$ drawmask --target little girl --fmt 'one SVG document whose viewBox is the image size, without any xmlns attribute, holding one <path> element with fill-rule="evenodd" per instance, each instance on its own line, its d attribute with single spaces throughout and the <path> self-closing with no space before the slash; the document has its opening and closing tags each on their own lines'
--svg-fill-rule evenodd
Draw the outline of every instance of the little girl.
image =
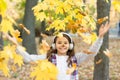
<svg viewBox="0 0 120 80">
<path fill-rule="evenodd" d="M 54 36 L 56 37 L 54 37 L 51 49 L 49 50 L 47 54 L 41 55 L 31 55 L 27 52 L 25 51 L 21 51 L 20 46 L 16 41 L 11 39 L 11 41 L 15 43 L 17 46 L 17 53 L 23 56 L 25 62 L 27 62 L 27 63 L 32 61 L 41 60 L 48 58 L 49 62 L 50 61 L 57 66 L 58 70 L 58 73 L 57 80 L 79 80 L 78 77 L 78 72 L 77 67 L 71 74 L 67 74 L 67 70 L 71 67 L 74 65 L 72 64 L 77 64 L 78 67 L 81 63 L 82 62 L 89 58 L 93 57 L 94 59 L 94 57 L 97 53 L 99 50 L 101 46 L 103 41 L 103 37 L 105 33 L 109 30 L 110 26 L 107 22 L 106 24 L 101 26 L 99 30 L 99 33 L 98 38 L 95 42 L 89 49 L 89 51 L 95 53 L 93 54 L 87 54 L 82 52 L 76 53 L 74 51 L 74 43 L 72 39 L 69 34 L 65 33 L 60 33 L 64 36 L 62 37 Z"/>
</svg>

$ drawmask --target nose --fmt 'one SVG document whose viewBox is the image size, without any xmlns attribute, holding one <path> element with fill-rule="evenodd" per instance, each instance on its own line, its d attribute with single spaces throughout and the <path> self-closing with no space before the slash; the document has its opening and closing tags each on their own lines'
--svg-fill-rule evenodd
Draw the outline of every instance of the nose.
<svg viewBox="0 0 120 80">
<path fill-rule="evenodd" d="M 62 47 L 66 46 L 64 45 L 66 44 L 62 44 Z"/>
</svg>

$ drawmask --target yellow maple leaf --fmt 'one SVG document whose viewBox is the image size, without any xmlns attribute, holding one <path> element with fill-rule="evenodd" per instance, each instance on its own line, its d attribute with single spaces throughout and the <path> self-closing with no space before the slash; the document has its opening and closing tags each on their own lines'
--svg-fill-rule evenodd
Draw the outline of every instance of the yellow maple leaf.
<svg viewBox="0 0 120 80">
<path fill-rule="evenodd" d="M 37 63 L 38 64 L 35 68 L 34 66 L 34 70 L 31 74 L 30 77 L 35 77 L 35 80 L 56 80 L 58 72 L 58 70 L 56 66 L 47 60 L 41 60 L 37 61 Z M 47 74 L 47 78 L 46 76 Z"/>
<path fill-rule="evenodd" d="M 42 40 L 42 42 L 39 46 L 39 50 L 40 54 L 46 54 L 50 48 L 49 44 L 45 41 L 47 40 Z"/>
<path fill-rule="evenodd" d="M 56 8 L 55 13 L 58 14 L 64 14 L 64 6 L 65 8 L 64 2 L 60 1 L 59 0 L 58 5 Z"/>
<path fill-rule="evenodd" d="M 120 1 L 119 0 L 116 0 L 112 1 L 112 3 L 113 7 L 114 5 L 114 9 L 120 13 Z"/>
<path fill-rule="evenodd" d="M 0 15 L 4 16 L 7 8 L 6 2 L 3 0 L 1 0 L 0 3 Z"/>
<path fill-rule="evenodd" d="M 13 30 L 15 31 L 11 32 L 12 36 L 14 36 L 16 38 L 17 42 L 22 42 L 22 39 L 20 37 L 20 32 L 17 30 Z"/>
<path fill-rule="evenodd" d="M 50 6 L 47 8 L 50 10 L 54 10 L 56 8 L 56 4 L 60 1 L 58 0 L 44 0 L 44 4 L 45 3 Z"/>
<path fill-rule="evenodd" d="M 4 62 L 0 62 L 0 70 L 2 70 L 5 76 L 10 77 L 9 73 L 9 69 L 7 63 L 3 61 Z"/>
<path fill-rule="evenodd" d="M 35 14 L 36 18 L 36 20 L 44 21 L 42 20 L 46 19 L 46 14 L 44 12 L 40 12 Z"/>
<path fill-rule="evenodd" d="M 70 21 L 69 22 L 66 27 L 68 31 L 69 30 L 70 30 L 72 34 L 73 33 L 77 32 L 78 27 L 79 28 L 77 24 L 72 20 Z"/>
<path fill-rule="evenodd" d="M 13 52 L 13 56 L 14 64 L 18 64 L 18 65 L 20 68 L 23 64 L 23 57 L 21 55 L 14 53 Z"/>
<path fill-rule="evenodd" d="M 50 26 L 46 28 L 46 30 L 55 29 L 56 33 L 60 31 L 60 30 L 65 31 L 65 24 L 63 20 L 60 20 L 58 19 L 54 21 L 50 24 Z"/>
<path fill-rule="evenodd" d="M 97 38 L 97 37 L 96 33 L 92 32 L 91 34 L 85 34 L 78 31 L 77 33 L 82 37 L 84 42 L 88 44 L 90 44 L 94 43 L 94 42 Z"/>
<path fill-rule="evenodd" d="M 2 20 L 1 25 L 0 31 L 5 32 L 9 32 L 7 31 L 13 32 L 14 30 L 12 24 L 12 22 L 5 18 L 5 19 Z"/>
<path fill-rule="evenodd" d="M 6 53 L 3 52 L 5 51 L 0 51 L 0 70 L 2 70 L 4 74 L 4 75 L 9 77 L 10 76 L 9 73 L 8 63 L 9 57 Z"/>
<path fill-rule="evenodd" d="M 13 56 L 13 53 L 17 53 L 15 51 L 15 46 L 13 45 L 8 45 L 4 47 L 3 53 L 8 55 L 10 59 L 11 58 L 12 60 Z"/>
</svg>

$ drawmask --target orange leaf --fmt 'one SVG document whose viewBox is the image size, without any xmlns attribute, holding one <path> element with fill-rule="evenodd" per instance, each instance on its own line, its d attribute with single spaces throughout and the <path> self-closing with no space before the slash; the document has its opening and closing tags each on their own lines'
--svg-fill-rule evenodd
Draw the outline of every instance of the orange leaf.
<svg viewBox="0 0 120 80">
<path fill-rule="evenodd" d="M 108 16 L 101 18 L 96 21 L 100 24 L 108 19 Z"/>
<path fill-rule="evenodd" d="M 87 50 L 83 50 L 84 53 L 89 54 L 93 54 L 95 53 Z"/>
<path fill-rule="evenodd" d="M 76 69 L 77 66 L 76 63 L 72 63 L 72 67 Z"/>
<path fill-rule="evenodd" d="M 19 24 L 19 26 L 27 32 L 27 34 L 30 34 L 30 32 L 23 24 Z"/>
<path fill-rule="evenodd" d="M 98 64 L 102 62 L 102 59 L 100 59 L 95 63 Z"/>
</svg>

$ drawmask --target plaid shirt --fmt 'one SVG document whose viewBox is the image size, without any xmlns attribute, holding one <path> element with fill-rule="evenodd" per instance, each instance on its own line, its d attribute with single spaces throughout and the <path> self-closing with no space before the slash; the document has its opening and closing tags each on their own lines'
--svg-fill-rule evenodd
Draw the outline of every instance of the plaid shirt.
<svg viewBox="0 0 120 80">
<path fill-rule="evenodd" d="M 71 75 L 71 76 L 70 80 L 79 80 L 78 77 L 78 69 L 74 70 L 74 71 Z M 57 55 L 53 54 L 52 53 L 50 61 L 54 64 L 57 65 L 56 56 Z M 77 60 L 75 56 L 71 58 L 70 63 L 72 66 L 72 63 L 76 63 L 77 64 Z M 77 65 L 77 66 L 78 66 L 79 65 Z"/>
</svg>

